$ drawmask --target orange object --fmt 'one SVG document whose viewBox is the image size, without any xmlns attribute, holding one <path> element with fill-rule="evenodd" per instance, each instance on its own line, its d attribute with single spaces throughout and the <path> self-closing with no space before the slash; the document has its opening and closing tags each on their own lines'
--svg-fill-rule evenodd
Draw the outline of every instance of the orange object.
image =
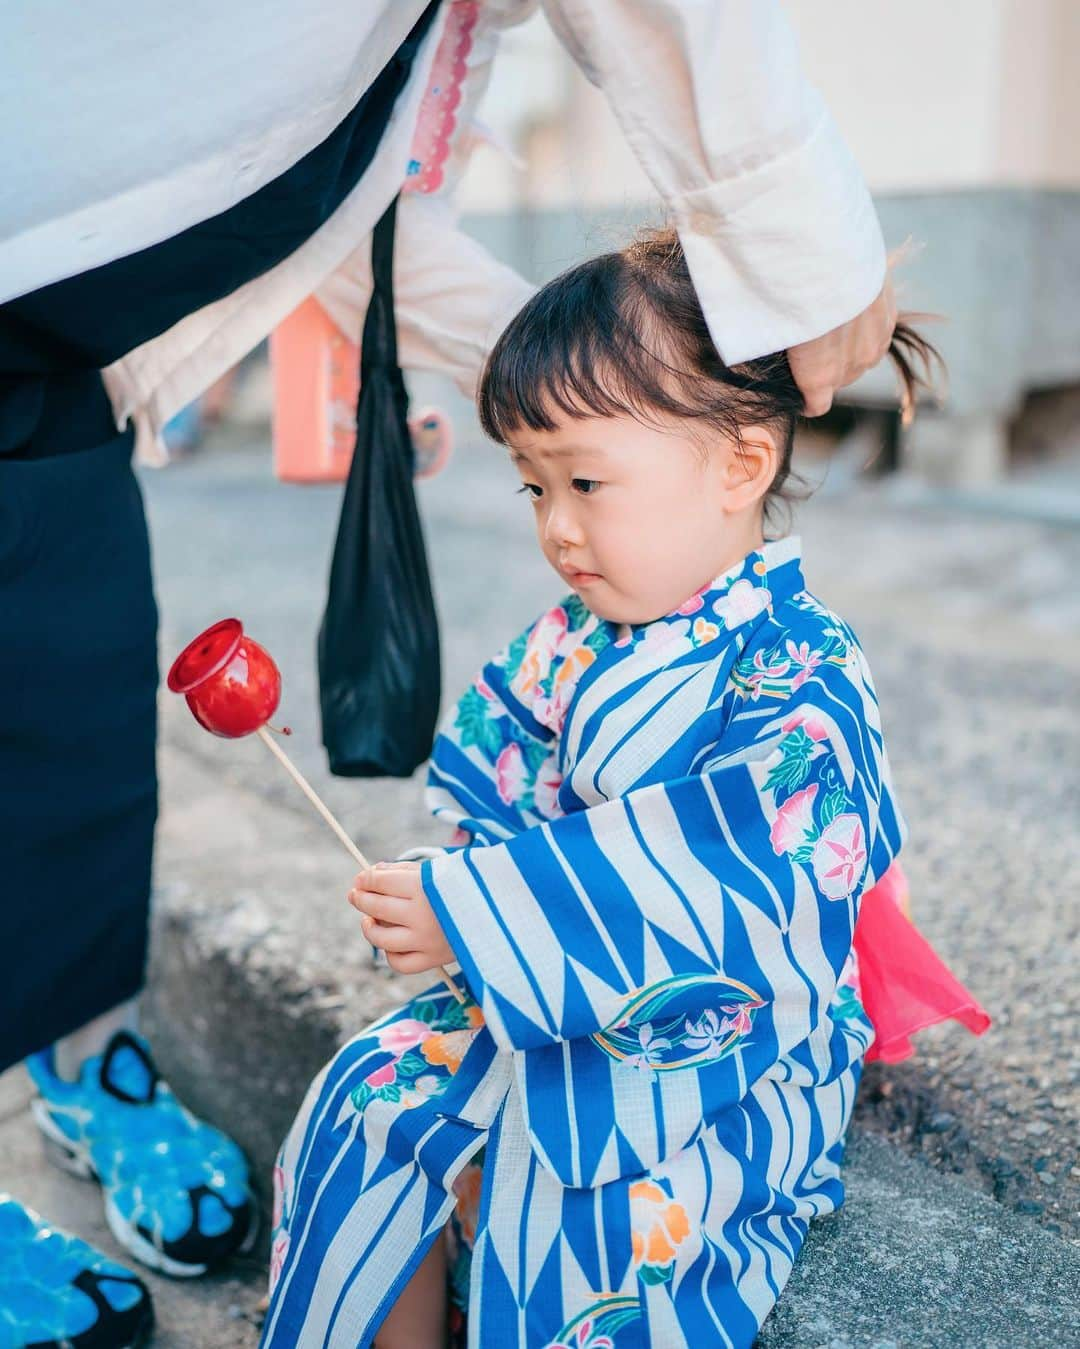
<svg viewBox="0 0 1080 1349">
<path fill-rule="evenodd" d="M 283 481 L 295 483 L 339 482 L 347 477 L 356 441 L 356 410 L 359 392 L 359 346 L 346 338 L 313 296 L 286 318 L 269 337 L 273 388 L 273 456 L 275 475 Z M 453 450 L 453 430 L 449 417 L 439 408 L 423 407 L 408 421 L 414 452 L 414 475 L 418 480 L 433 477 L 447 464 Z"/>
<path fill-rule="evenodd" d="M 359 346 L 344 337 L 314 296 L 299 306 L 270 336 L 270 353 L 274 387 L 273 404 L 273 453 L 275 474 L 283 481 L 299 483 L 343 481 L 347 475 L 355 443 L 355 418 L 359 387 Z"/>
</svg>

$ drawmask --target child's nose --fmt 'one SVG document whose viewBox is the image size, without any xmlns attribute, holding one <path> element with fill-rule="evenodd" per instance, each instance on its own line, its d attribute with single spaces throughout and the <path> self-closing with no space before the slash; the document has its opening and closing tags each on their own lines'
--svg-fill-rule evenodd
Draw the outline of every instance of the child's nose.
<svg viewBox="0 0 1080 1349">
<path fill-rule="evenodd" d="M 554 508 L 548 513 L 545 525 L 545 537 L 548 542 L 557 545 L 580 545 L 584 541 L 580 526 L 569 511 L 559 508 Z"/>
</svg>

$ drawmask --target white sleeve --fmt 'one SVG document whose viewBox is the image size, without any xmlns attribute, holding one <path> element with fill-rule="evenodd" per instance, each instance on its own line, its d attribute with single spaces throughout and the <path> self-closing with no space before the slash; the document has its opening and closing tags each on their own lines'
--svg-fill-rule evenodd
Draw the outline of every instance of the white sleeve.
<svg viewBox="0 0 1080 1349">
<path fill-rule="evenodd" d="M 505 325 L 530 296 L 534 288 L 511 268 L 497 261 L 482 245 L 458 229 L 450 202 L 440 195 L 405 194 L 399 201 L 395 245 L 394 284 L 400 362 L 406 369 L 423 369 L 451 375 L 466 396 L 472 397 L 486 356 Z M 372 286 L 369 237 L 316 291 L 317 298 L 344 334 L 358 341 Z"/>
<path fill-rule="evenodd" d="M 630 145 L 673 216 L 714 342 L 730 365 L 808 341 L 853 318 L 875 299 L 885 279 L 885 250 L 875 210 L 860 172 L 819 96 L 802 75 L 795 36 L 777 0 L 543 0 L 551 24 L 587 76 L 603 90 Z"/>
<path fill-rule="evenodd" d="M 474 146 L 472 121 L 489 81 L 501 37 L 498 23 L 478 25 L 467 59 L 467 69 L 440 188 L 435 193 L 403 192 L 398 205 L 394 263 L 395 306 L 400 363 L 407 369 L 426 370 L 449 375 L 467 397 L 474 398 L 480 372 L 491 348 L 507 323 L 533 293 L 534 287 L 457 226 L 456 191 Z M 358 341 L 371 290 L 370 235 L 316 291 L 317 298 L 346 336 Z"/>
</svg>

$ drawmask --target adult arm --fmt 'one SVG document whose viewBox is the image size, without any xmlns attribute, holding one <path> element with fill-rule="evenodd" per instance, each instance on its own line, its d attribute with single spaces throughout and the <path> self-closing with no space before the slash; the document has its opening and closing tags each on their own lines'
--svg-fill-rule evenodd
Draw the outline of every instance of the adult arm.
<svg viewBox="0 0 1080 1349">
<path fill-rule="evenodd" d="M 728 365 L 781 350 L 793 351 L 793 369 L 813 414 L 827 409 L 826 396 L 884 355 L 891 326 L 885 251 L 879 223 L 865 183 L 820 96 L 802 75 L 796 38 L 777 0 L 543 0 L 551 22 L 590 80 L 604 91 L 625 137 L 673 216 L 714 342 Z"/>
<path fill-rule="evenodd" d="M 486 248 L 458 228 L 450 201 L 441 195 L 404 194 L 398 206 L 394 277 L 399 356 L 404 368 L 426 370 L 449 375 L 466 396 L 472 397 L 486 356 L 505 325 L 530 296 L 534 288 L 510 267 L 498 261 Z M 369 236 L 344 264 L 320 286 L 315 295 L 341 330 L 353 338 L 361 331 L 372 286 Z"/>
</svg>

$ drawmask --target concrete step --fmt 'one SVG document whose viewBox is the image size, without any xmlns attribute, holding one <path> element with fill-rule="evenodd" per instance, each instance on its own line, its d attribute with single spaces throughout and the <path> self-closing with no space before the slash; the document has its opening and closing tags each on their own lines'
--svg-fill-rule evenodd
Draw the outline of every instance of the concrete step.
<svg viewBox="0 0 1080 1349">
<path fill-rule="evenodd" d="M 1037 1227 L 1032 1221 L 905 1155 L 885 1141 L 857 1132 L 852 1139 L 845 1169 L 847 1200 L 841 1212 L 815 1223 L 787 1287 L 759 1337 L 757 1349 L 1020 1349 L 1059 1349 L 1080 1344 L 1080 1248 Z"/>
</svg>

